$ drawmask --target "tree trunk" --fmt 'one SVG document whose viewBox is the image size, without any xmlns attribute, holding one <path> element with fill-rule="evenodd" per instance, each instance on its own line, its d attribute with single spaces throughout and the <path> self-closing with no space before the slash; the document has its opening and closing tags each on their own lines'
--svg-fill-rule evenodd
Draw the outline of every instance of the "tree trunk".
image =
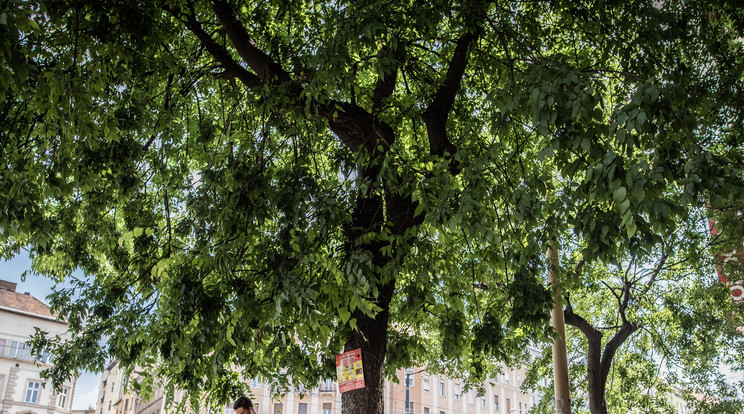
<svg viewBox="0 0 744 414">
<path fill-rule="evenodd" d="M 587 357 L 587 378 L 589 398 L 589 406 L 591 414 L 607 414 L 607 409 L 605 396 L 606 384 L 613 358 L 617 351 L 629 336 L 639 328 L 639 324 L 624 321 L 620 328 L 602 350 L 602 333 L 580 316 L 574 313 L 570 305 L 564 311 L 565 322 L 579 329 L 585 336 L 588 342 Z"/>
<path fill-rule="evenodd" d="M 587 335 L 588 344 L 587 357 L 587 376 L 589 399 L 589 406 L 591 414 L 607 414 L 605 398 L 605 393 L 606 375 L 602 375 L 601 364 L 601 359 L 602 355 L 601 348 L 601 342 L 602 336 L 601 332 L 595 330 L 593 335 Z"/>
<path fill-rule="evenodd" d="M 552 348 L 553 355 L 554 385 L 555 402 L 556 414 L 570 414 L 571 408 L 570 392 L 567 357 L 564 318 L 563 310 L 559 300 L 562 297 L 560 285 L 560 281 L 556 278 L 555 271 L 559 266 L 559 256 L 555 241 L 550 240 L 547 253 L 549 264 L 548 273 L 549 283 L 555 288 L 553 309 L 551 311 L 551 325 L 555 328 L 556 334 Z"/>
<path fill-rule="evenodd" d="M 352 215 L 352 223 L 346 232 L 347 240 L 346 249 L 347 253 L 367 250 L 371 255 L 371 269 L 367 275 L 370 286 L 377 286 L 378 296 L 367 298 L 383 309 L 372 318 L 357 309 L 350 316 L 356 320 L 357 331 L 349 328 L 350 334 L 344 350 L 361 349 L 365 388 L 345 392 L 342 396 L 342 414 L 384 414 L 385 362 L 390 303 L 394 293 L 396 280 L 394 276 L 385 273 L 386 268 L 403 253 L 399 247 L 392 246 L 397 255 L 382 255 L 383 248 L 392 242 L 375 241 L 363 243 L 358 242 L 370 232 L 377 233 L 387 228 L 394 235 L 400 236 L 420 221 L 413 218 L 415 205 L 409 196 L 397 194 L 388 185 L 384 176 L 381 191 L 382 197 L 375 191 L 359 194 Z M 390 127 L 373 119 L 369 114 L 360 113 L 342 127 L 338 122 L 334 125 L 336 133 L 350 141 L 363 143 L 361 148 L 371 154 L 370 161 L 358 166 L 359 179 L 377 182 L 390 144 L 396 139 Z"/>
<path fill-rule="evenodd" d="M 591 414 L 606 414 L 605 392 L 606 372 L 604 376 L 601 368 L 602 356 L 601 346 L 602 340 L 602 333 L 596 329 L 587 321 L 580 316 L 574 313 L 570 305 L 564 311 L 565 322 L 577 328 L 584 334 L 587 339 L 588 344 L 586 365 L 587 367 L 587 378 L 589 398 L 589 406 Z"/>
<path fill-rule="evenodd" d="M 388 311 L 390 299 L 395 286 L 391 283 L 381 288 L 380 296 L 387 297 L 387 304 L 379 303 L 383 310 L 373 319 L 356 310 L 351 316 L 357 319 L 357 324 L 359 331 L 354 331 L 345 346 L 345 351 L 361 348 L 365 383 L 365 388 L 349 391 L 342 394 L 342 414 L 368 413 L 373 414 L 384 414 L 385 370 L 385 360 L 387 340 L 388 321 L 389 315 Z"/>
</svg>

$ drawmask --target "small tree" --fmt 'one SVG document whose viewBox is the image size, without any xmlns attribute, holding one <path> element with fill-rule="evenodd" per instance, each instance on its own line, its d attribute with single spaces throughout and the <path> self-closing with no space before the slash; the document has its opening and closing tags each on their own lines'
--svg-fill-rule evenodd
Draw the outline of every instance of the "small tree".
<svg viewBox="0 0 744 414">
<path fill-rule="evenodd" d="M 628 255 L 625 260 L 613 265 L 585 263 L 577 250 L 568 250 L 564 270 L 572 281 L 567 287 L 565 314 L 566 323 L 576 329 L 568 334 L 573 364 L 573 382 L 576 394 L 586 396 L 590 413 L 642 411 L 647 412 L 672 412 L 671 397 L 676 387 L 681 388 L 690 406 L 696 406 L 700 412 L 741 412 L 741 398 L 723 381 L 726 367 L 741 367 L 736 358 L 744 349 L 744 337 L 740 334 L 741 306 L 733 301 L 726 286 L 722 285 L 715 275 L 706 218 L 699 216 L 684 224 L 676 238 L 669 237 L 653 249 Z M 533 382 L 550 369 L 547 353 L 533 365 L 529 376 Z M 722 411 L 719 402 L 726 400 L 727 408 Z"/>
</svg>

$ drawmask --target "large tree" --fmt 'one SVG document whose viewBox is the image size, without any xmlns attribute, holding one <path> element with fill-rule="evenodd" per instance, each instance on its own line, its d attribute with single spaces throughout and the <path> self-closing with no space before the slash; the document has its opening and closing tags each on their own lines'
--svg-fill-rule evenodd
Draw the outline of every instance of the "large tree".
<svg viewBox="0 0 744 414">
<path fill-rule="evenodd" d="M 497 358 L 508 359 L 517 343 L 543 335 L 551 295 L 540 282 L 546 243 L 571 229 L 581 241 L 586 262 L 617 262 L 619 252 L 646 249 L 674 230 L 687 209 L 708 204 L 716 210 L 742 198 L 741 149 L 741 14 L 723 2 L 525 2 L 506 4 L 483 1 L 315 2 L 161 1 L 124 2 L 79 0 L 13 3 L 3 6 L 0 90 L 7 98 L 2 107 L 0 243 L 7 258 L 23 247 L 32 251 L 34 270 L 74 284 L 54 295 L 51 303 L 70 323 L 74 341 L 56 344 L 55 379 L 82 367 L 100 367 L 108 354 L 127 364 L 154 364 L 173 384 L 193 390 L 206 388 L 222 401 L 244 388 L 246 375 L 306 385 L 332 373 L 334 353 L 361 347 L 367 388 L 343 394 L 344 413 L 382 413 L 384 370 L 436 360 L 477 381 Z M 79 267 L 87 278 L 70 281 L 70 273 Z"/>
</svg>

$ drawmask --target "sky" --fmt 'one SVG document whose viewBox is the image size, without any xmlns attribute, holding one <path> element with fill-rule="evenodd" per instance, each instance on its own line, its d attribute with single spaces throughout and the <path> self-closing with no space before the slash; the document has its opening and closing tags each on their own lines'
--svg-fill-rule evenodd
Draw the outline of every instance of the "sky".
<svg viewBox="0 0 744 414">
<path fill-rule="evenodd" d="M 33 275 L 29 273 L 25 279 L 25 281 L 21 281 L 21 276 L 23 272 L 30 269 L 31 263 L 29 258 L 26 252 L 23 252 L 9 261 L 0 261 L 0 279 L 12 282 L 17 283 L 16 291 L 23 293 L 28 292 L 32 296 L 48 304 L 48 302 L 45 297 L 51 293 L 54 282 L 49 279 Z M 84 372 L 77 381 L 72 403 L 72 410 L 84 410 L 90 408 L 95 408 L 101 375 L 100 373 L 94 373 Z"/>
</svg>

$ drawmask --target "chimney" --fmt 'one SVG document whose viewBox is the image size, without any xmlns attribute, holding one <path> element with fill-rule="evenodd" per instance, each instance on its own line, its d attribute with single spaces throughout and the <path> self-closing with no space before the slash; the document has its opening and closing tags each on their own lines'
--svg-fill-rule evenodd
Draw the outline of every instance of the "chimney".
<svg viewBox="0 0 744 414">
<path fill-rule="evenodd" d="M 12 292 L 15 292 L 17 284 L 18 283 L 15 283 L 3 280 L 0 280 L 0 289 L 4 289 L 8 290 Z"/>
</svg>

